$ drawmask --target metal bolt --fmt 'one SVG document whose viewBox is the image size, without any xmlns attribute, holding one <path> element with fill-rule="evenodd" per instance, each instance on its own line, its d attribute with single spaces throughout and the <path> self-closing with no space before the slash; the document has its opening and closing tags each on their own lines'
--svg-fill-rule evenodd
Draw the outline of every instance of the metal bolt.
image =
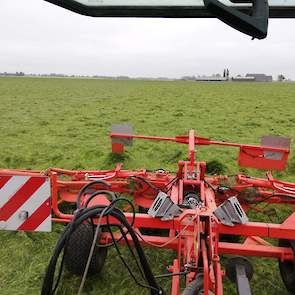
<svg viewBox="0 0 295 295">
<path fill-rule="evenodd" d="M 27 220 L 29 216 L 29 212 L 27 211 L 23 211 L 25 210 L 21 211 L 20 210 L 18 217 L 19 215 L 19 219 L 23 221 Z"/>
</svg>

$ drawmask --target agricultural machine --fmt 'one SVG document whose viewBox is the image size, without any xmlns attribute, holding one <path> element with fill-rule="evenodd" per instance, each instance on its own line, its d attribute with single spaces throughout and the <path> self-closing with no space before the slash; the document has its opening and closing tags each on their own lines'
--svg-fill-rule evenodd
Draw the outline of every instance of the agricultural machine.
<svg viewBox="0 0 295 295">
<path fill-rule="evenodd" d="M 117 164 L 114 170 L 106 171 L 75 171 L 53 168 L 44 171 L 0 170 L 0 194 L 1 198 L 0 223 L 3 230 L 51 231 L 51 221 L 67 224 L 57 244 L 46 272 L 41 294 L 45 295 L 54 294 L 59 282 L 64 264 L 71 273 L 82 276 L 81 291 L 88 274 L 98 273 L 102 270 L 109 247 L 115 247 L 125 267 L 138 285 L 150 290 L 151 294 L 165 294 L 157 279 L 172 276 L 171 294 L 176 295 L 181 293 L 181 276 L 185 278 L 185 288 L 182 294 L 223 294 L 222 279 L 225 274 L 236 284 L 238 294 L 251 294 L 249 281 L 253 274 L 252 264 L 244 257 L 250 256 L 265 257 L 278 259 L 282 279 L 289 292 L 295 293 L 295 270 L 294 266 L 295 236 L 295 211 L 282 224 L 251 222 L 245 213 L 249 210 L 264 211 L 258 207 L 259 203 L 295 206 L 295 184 L 281 181 L 273 178 L 269 171 L 265 180 L 240 174 L 234 176 L 206 175 L 206 163 L 196 161 L 196 147 L 201 146 L 214 145 L 239 148 L 239 164 L 244 167 L 272 170 L 284 170 L 289 155 L 290 139 L 272 136 L 262 137 L 262 146 L 256 146 L 216 141 L 196 136 L 195 130 L 190 130 L 188 136 L 169 137 L 141 136 L 132 135 L 132 129 L 125 125 L 114 125 L 111 135 L 113 153 L 123 153 L 125 146 L 131 145 L 135 138 L 140 139 L 181 143 L 188 146 L 188 158 L 177 163 L 177 171 L 173 173 L 162 169 L 154 171 L 140 170 L 123 170 L 121 163 Z M 168 273 L 159 276 L 155 276 L 145 255 L 143 246 L 171 249 L 175 251 L 176 257 L 167 267 Z M 136 270 L 130 268 L 120 251 L 121 244 L 127 246 L 136 264 Z M 223 254 L 235 255 L 229 260 L 225 273 L 221 266 L 220 258 Z M 62 260 L 57 281 L 54 282 L 58 259 L 62 254 Z M 62 211 L 65 203 L 71 204 L 73 209 L 69 214 Z M 264 239 L 269 238 L 279 240 L 276 246 Z"/>
<path fill-rule="evenodd" d="M 49 167 L 46 171 L 0 170 L 0 230 L 51 231 L 52 222 L 66 224 L 65 228 L 57 243 L 46 271 L 41 291 L 41 295 L 52 295 L 58 290 L 64 266 L 71 272 L 82 277 L 78 294 L 81 294 L 88 275 L 98 274 L 102 270 L 110 247 L 115 248 L 122 263 L 136 284 L 155 295 L 166 293 L 159 282 L 159 278 L 172 278 L 171 295 L 223 295 L 223 277 L 227 276 L 236 286 L 237 294 L 244 295 L 251 294 L 250 281 L 254 270 L 247 257 L 264 257 L 277 259 L 283 282 L 289 292 L 295 293 L 295 214 L 292 210 L 295 204 L 295 184 L 275 179 L 269 171 L 263 179 L 240 174 L 228 176 L 206 174 L 206 162 L 196 161 L 197 147 L 213 145 L 239 149 L 238 161 L 240 166 L 273 171 L 285 170 L 290 150 L 290 139 L 274 136 L 263 136 L 260 146 L 232 143 L 199 137 L 193 129 L 186 136 L 168 137 L 133 135 L 131 127 L 126 125 L 114 125 L 111 133 L 112 153 L 123 154 L 125 146 L 132 145 L 134 139 L 139 139 L 180 143 L 188 147 L 187 159 L 178 161 L 176 173 L 160 169 L 154 171 L 142 170 L 124 170 L 120 162 L 113 170 L 93 171 L 75 171 Z M 216 17 L 239 31 L 258 39 L 266 38 L 269 17 L 295 18 L 295 0 L 252 0 L 226 1 L 210 0 L 164 1 L 128 0 L 124 1 L 108 0 L 46 0 L 54 4 L 84 15 L 102 17 Z M 174 260 L 167 263 L 167 274 L 155 275 L 145 254 L 144 246 L 165 249 L 172 249 L 176 255 Z M 265 213 L 266 209 L 260 205 L 289 206 L 292 212 L 281 224 L 252 221 L 247 214 L 250 210 Z M 120 250 L 122 246 L 127 247 L 134 261 L 132 268 Z M 221 265 L 221 255 L 232 255 L 224 269 Z"/>
</svg>

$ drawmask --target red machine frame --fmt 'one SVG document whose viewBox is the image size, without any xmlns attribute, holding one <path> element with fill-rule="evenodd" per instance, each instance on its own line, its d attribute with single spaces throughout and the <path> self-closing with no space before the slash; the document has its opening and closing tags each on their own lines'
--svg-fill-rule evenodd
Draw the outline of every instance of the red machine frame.
<svg viewBox="0 0 295 295">
<path fill-rule="evenodd" d="M 163 221 L 158 218 L 154 218 L 144 213 L 136 213 L 134 228 L 140 237 L 142 245 L 149 245 L 154 247 L 174 249 L 177 256 L 168 268 L 170 273 L 186 272 L 186 284 L 191 282 L 199 271 L 198 265 L 202 265 L 204 280 L 204 294 L 208 295 L 210 291 L 217 295 L 223 295 L 222 279 L 224 275 L 220 262 L 220 255 L 227 254 L 275 258 L 284 261 L 294 259 L 293 250 L 289 247 L 281 247 L 272 245 L 263 238 L 286 239 L 295 240 L 295 211 L 281 224 L 255 222 L 249 222 L 231 227 L 222 224 L 212 212 L 228 198 L 247 189 L 254 189 L 259 193 L 255 198 L 255 202 L 264 202 L 274 204 L 288 204 L 294 207 L 295 203 L 295 184 L 274 179 L 269 172 L 266 179 L 249 177 L 241 174 L 235 176 L 235 185 L 225 192 L 214 190 L 229 178 L 225 176 L 205 176 L 207 163 L 195 161 L 196 145 L 219 145 L 236 147 L 240 149 L 239 161 L 241 165 L 259 168 L 274 169 L 280 170 L 285 167 L 289 152 L 289 148 L 282 148 L 266 146 L 255 146 L 212 141 L 208 139 L 197 137 L 192 129 L 187 136 L 169 138 L 142 136 L 115 133 L 111 134 L 111 139 L 126 138 L 135 138 L 170 141 L 188 144 L 188 161 L 178 161 L 178 169 L 176 173 L 171 173 L 163 170 L 149 172 L 144 169 L 131 171 L 122 169 L 122 164 L 117 164 L 114 170 L 96 171 L 76 171 L 53 168 L 43 171 L 9 170 L 1 170 L 0 175 L 20 175 L 33 176 L 42 174 L 50 177 L 52 197 L 51 202 L 54 222 L 69 223 L 74 215 L 63 213 L 60 208 L 60 203 L 75 203 L 78 191 L 92 179 L 98 179 L 108 181 L 111 192 L 126 193 L 132 196 L 135 205 L 145 208 L 149 208 L 155 199 L 156 195 L 152 188 L 135 177 L 142 178 L 161 190 L 170 186 L 168 194 L 175 204 L 182 204 L 184 192 L 194 190 L 198 192 L 203 205 L 194 209 L 183 209 L 183 213 L 179 216 L 167 221 Z M 139 230 L 141 228 L 164 229 L 170 230 L 168 236 L 143 235 Z M 220 242 L 219 236 L 224 234 L 237 235 L 247 237 L 243 243 Z M 180 276 L 172 276 L 172 282 L 171 295 L 180 295 Z M 281 160 L 272 160 L 264 156 L 266 152 L 282 153 Z M 252 209 L 251 201 L 238 197 L 240 203 L 244 210 Z M 113 141 L 113 152 L 123 152 L 123 144 Z M 107 198 L 92 199 L 91 204 L 109 204 Z M 110 234 L 105 232 L 100 242 L 107 243 L 111 240 Z M 132 216 L 126 207 L 125 217 L 131 222 Z M 132 176 L 136 187 L 130 188 L 130 180 Z M 97 184 L 96 189 L 104 189 L 101 185 Z"/>
</svg>

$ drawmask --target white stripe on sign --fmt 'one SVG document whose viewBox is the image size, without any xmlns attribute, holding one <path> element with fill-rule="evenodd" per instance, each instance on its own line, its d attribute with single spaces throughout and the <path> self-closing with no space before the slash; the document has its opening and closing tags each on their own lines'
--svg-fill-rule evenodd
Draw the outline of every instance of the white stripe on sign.
<svg viewBox="0 0 295 295">
<path fill-rule="evenodd" d="M 46 220 L 44 220 L 44 222 L 37 227 L 34 231 L 47 232 L 51 232 L 52 229 L 51 216 L 48 216 Z"/>
<path fill-rule="evenodd" d="M 26 212 L 28 212 L 28 220 L 32 214 L 50 197 L 50 182 L 48 178 L 34 193 L 7 221 L 6 228 L 4 229 L 9 230 L 16 230 L 26 221 L 21 219 L 19 215 L 21 211 Z"/>
<path fill-rule="evenodd" d="M 0 208 L 9 201 L 9 200 L 24 184 L 28 181 L 30 177 L 28 176 L 12 176 L 10 180 L 0 189 Z"/>
</svg>

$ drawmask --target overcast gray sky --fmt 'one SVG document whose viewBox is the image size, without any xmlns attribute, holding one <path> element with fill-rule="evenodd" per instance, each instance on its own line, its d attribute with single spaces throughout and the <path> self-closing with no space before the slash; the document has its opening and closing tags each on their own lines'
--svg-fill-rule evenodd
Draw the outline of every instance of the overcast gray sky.
<svg viewBox="0 0 295 295">
<path fill-rule="evenodd" d="M 295 80 L 295 20 L 270 20 L 268 37 L 264 40 L 251 40 L 251 38 L 228 27 L 219 21 L 212 19 L 145 19 L 93 18 L 79 15 L 53 5 L 42 0 L 0 0 L 0 72 L 8 72 L 23 71 L 27 73 L 60 73 L 94 75 L 164 76 L 175 77 L 190 75 L 221 73 L 224 67 L 228 67 L 232 74 L 244 74 L 248 72 L 260 72 L 272 74 L 276 77 L 279 72 Z"/>
</svg>

